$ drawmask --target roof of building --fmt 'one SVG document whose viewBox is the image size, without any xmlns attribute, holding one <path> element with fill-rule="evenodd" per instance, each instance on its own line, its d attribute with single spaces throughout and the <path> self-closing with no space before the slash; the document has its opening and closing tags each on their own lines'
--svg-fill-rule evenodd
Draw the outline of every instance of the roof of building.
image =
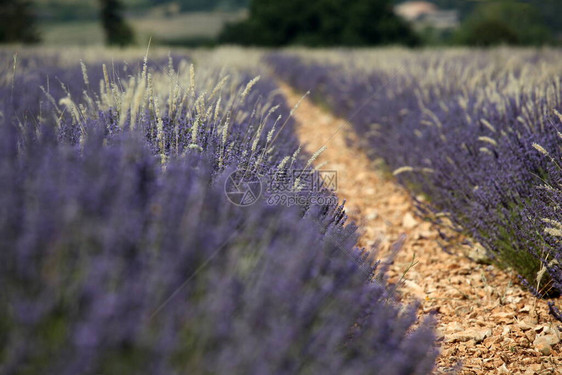
<svg viewBox="0 0 562 375">
<path fill-rule="evenodd" d="M 426 14 L 431 14 L 436 12 L 440 9 L 436 5 L 425 1 L 410 1 L 397 5 L 395 8 L 395 12 L 402 17 L 410 21 L 415 20 Z"/>
</svg>

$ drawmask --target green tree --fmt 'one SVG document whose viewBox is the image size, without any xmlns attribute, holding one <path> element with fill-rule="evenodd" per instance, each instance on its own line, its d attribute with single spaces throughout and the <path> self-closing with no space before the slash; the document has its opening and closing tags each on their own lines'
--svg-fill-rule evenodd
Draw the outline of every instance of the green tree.
<svg viewBox="0 0 562 375">
<path fill-rule="evenodd" d="M 132 29 L 126 22 L 122 15 L 122 4 L 117 0 L 101 0 L 101 18 L 105 34 L 106 44 L 124 46 L 134 43 L 134 34 Z"/>
<path fill-rule="evenodd" d="M 13 42 L 34 43 L 39 42 L 40 38 L 35 27 L 35 18 L 31 8 L 32 6 L 30 1 L 24 0 L 0 0 L 0 42 Z"/>
<path fill-rule="evenodd" d="M 190 12 L 199 11 L 205 11 L 224 10 L 228 11 L 233 10 L 239 10 L 248 6 L 249 0 L 147 0 L 148 4 L 153 5 L 160 5 L 173 2 L 179 5 L 182 11 Z M 127 0 L 131 3 L 138 0 Z"/>
<path fill-rule="evenodd" d="M 392 1 L 370 0 L 349 1 L 344 1 L 343 8 L 347 8 L 347 19 L 342 37 L 343 44 L 356 45 L 390 44 L 395 43 L 399 43 L 412 45 L 417 43 L 417 38 L 404 21 L 395 15 L 393 10 Z"/>
<path fill-rule="evenodd" d="M 548 43 L 552 41 L 552 35 L 550 30 L 545 24 L 544 20 L 537 8 L 530 4 L 510 1 L 499 1 L 480 5 L 474 11 L 463 23 L 455 36 L 455 41 L 462 44 L 481 46 L 487 46 L 500 44 L 523 45 L 540 45 Z"/>
<path fill-rule="evenodd" d="M 393 14 L 392 0 L 252 0 L 250 4 L 250 16 L 248 20 L 227 26 L 223 31 L 220 38 L 222 42 L 250 45 L 276 46 L 294 44 L 313 46 L 351 45 L 357 46 L 396 43 L 416 44 L 417 39 L 406 23 Z"/>
</svg>

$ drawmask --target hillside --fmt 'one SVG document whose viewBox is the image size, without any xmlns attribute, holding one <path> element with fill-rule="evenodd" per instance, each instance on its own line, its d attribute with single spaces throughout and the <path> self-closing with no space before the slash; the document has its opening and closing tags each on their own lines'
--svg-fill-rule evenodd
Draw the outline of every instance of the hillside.
<svg viewBox="0 0 562 375">
<path fill-rule="evenodd" d="M 216 10 L 227 11 L 239 10 L 248 6 L 249 0 L 178 0 L 174 1 L 160 0 L 122 0 L 127 12 L 131 15 L 142 15 L 153 12 L 160 13 L 188 12 L 201 11 L 212 11 Z M 96 19 L 98 11 L 98 0 L 82 0 L 79 2 L 72 0 L 37 0 L 34 2 L 39 20 L 50 22 L 57 21 L 66 21 L 87 20 Z"/>
</svg>

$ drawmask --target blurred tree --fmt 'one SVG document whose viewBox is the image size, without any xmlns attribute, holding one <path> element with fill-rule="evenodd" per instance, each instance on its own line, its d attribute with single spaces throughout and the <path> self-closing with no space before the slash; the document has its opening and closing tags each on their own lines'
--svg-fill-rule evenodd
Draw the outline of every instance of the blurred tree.
<svg viewBox="0 0 562 375">
<path fill-rule="evenodd" d="M 122 15 L 122 4 L 117 0 L 100 0 L 101 4 L 101 17 L 106 39 L 106 44 L 124 46 L 132 44 L 134 41 L 134 34 L 132 28 L 127 24 Z"/>
<path fill-rule="evenodd" d="M 531 2 L 539 9 L 544 19 L 546 24 L 554 31 L 560 35 L 562 32 L 562 1 L 558 0 L 532 0 Z"/>
<path fill-rule="evenodd" d="M 351 45 L 358 46 L 395 43 L 416 44 L 417 39 L 406 23 L 393 14 L 392 0 L 252 0 L 250 4 L 250 16 L 248 20 L 227 26 L 223 31 L 220 38 L 222 42 L 250 45 L 279 46 L 279 45 L 298 44 L 312 46 Z"/>
<path fill-rule="evenodd" d="M 487 46 L 501 44 L 524 45 L 539 45 L 546 44 L 552 41 L 552 35 L 543 18 L 537 8 L 530 4 L 510 1 L 500 1 L 479 5 L 463 23 L 454 38 L 457 43 L 480 46 Z"/>
<path fill-rule="evenodd" d="M 40 39 L 35 27 L 35 18 L 31 8 L 31 1 L 23 0 L 0 0 L 0 42 L 12 42 L 35 43 L 39 42 Z"/>
<path fill-rule="evenodd" d="M 354 45 L 389 44 L 398 43 L 412 45 L 417 44 L 417 38 L 406 23 L 394 13 L 392 1 L 382 0 L 358 0 L 354 1 L 344 1 L 342 7 L 343 12 L 347 7 L 347 20 L 342 37 L 343 44 Z"/>
<path fill-rule="evenodd" d="M 459 43 L 474 46 L 491 46 L 501 44 L 515 45 L 519 43 L 518 35 L 507 25 L 503 22 L 499 20 L 491 18 L 492 19 L 482 19 L 463 27 L 457 35 L 457 40 Z"/>
</svg>

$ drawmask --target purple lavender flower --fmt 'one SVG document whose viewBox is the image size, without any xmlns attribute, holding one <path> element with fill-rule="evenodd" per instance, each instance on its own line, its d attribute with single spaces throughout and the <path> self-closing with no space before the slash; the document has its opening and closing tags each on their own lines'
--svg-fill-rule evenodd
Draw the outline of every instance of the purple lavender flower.
<svg viewBox="0 0 562 375">
<path fill-rule="evenodd" d="M 403 69 L 396 74 L 376 67 L 369 71 L 348 69 L 365 56 L 348 54 L 344 60 L 349 64 L 325 63 L 319 60 L 307 61 L 297 55 L 274 53 L 265 58 L 277 74 L 300 90 L 312 90 L 313 98 L 327 104 L 340 116 L 348 117 L 356 130 L 366 140 L 364 145 L 370 156 L 384 159 L 391 170 L 397 170 L 399 180 L 415 194 L 429 198 L 429 204 L 419 203 L 420 212 L 441 222 L 435 213 L 444 214 L 451 219 L 453 228 L 482 244 L 496 263 L 513 268 L 542 295 L 558 295 L 562 290 L 561 239 L 545 231 L 547 219 L 560 223 L 560 172 L 550 160 L 560 161 L 562 157 L 560 145 L 562 100 L 556 78 L 540 78 L 534 90 L 521 85 L 532 70 L 527 69 L 538 61 L 553 69 L 560 58 L 559 53 L 526 54 L 519 52 L 513 69 L 509 70 L 495 63 L 497 52 L 472 52 L 443 57 L 428 53 L 421 56 L 402 58 Z M 532 144 L 540 145 L 551 154 L 546 158 Z M 480 84 L 468 84 L 466 77 L 480 78 Z M 490 79 L 476 75 L 483 70 L 490 73 Z M 514 90 L 514 85 L 520 85 L 523 89 Z"/>
<path fill-rule="evenodd" d="M 263 113 L 260 102 L 276 87 L 271 80 L 261 80 L 241 105 L 231 108 L 233 121 L 225 138 L 219 123 L 210 121 L 196 129 L 196 113 L 187 111 L 171 116 L 146 109 L 135 128 L 121 125 L 117 107 L 107 108 L 77 121 L 71 114 L 60 117 L 57 123 L 36 120 L 36 106 L 23 118 L 20 111 L 2 97 L 2 108 L 13 109 L 0 126 L 0 281 L 3 289 L 0 295 L 0 373 L 55 374 L 164 374 L 197 373 L 273 374 L 314 373 L 355 374 L 379 372 L 386 374 L 430 374 L 436 357 L 431 319 L 416 327 L 416 305 L 403 310 L 383 283 L 371 281 L 377 267 L 357 263 L 355 226 L 346 224 L 341 205 L 301 207 L 268 206 L 263 200 L 243 209 L 229 203 L 222 188 L 228 175 L 236 169 L 249 166 L 258 171 L 272 171 L 299 146 L 290 121 L 279 135 L 277 147 L 260 158 L 268 148 L 267 135 L 276 123 L 269 119 L 256 143 L 257 119 L 243 113 Z M 20 87 L 22 104 L 37 93 L 35 83 L 29 83 L 30 96 Z M 280 112 L 286 116 L 289 110 L 279 97 L 269 104 L 280 104 Z M 302 168 L 306 159 L 295 159 L 295 166 Z M 242 82 L 251 82 L 249 74 Z"/>
</svg>

